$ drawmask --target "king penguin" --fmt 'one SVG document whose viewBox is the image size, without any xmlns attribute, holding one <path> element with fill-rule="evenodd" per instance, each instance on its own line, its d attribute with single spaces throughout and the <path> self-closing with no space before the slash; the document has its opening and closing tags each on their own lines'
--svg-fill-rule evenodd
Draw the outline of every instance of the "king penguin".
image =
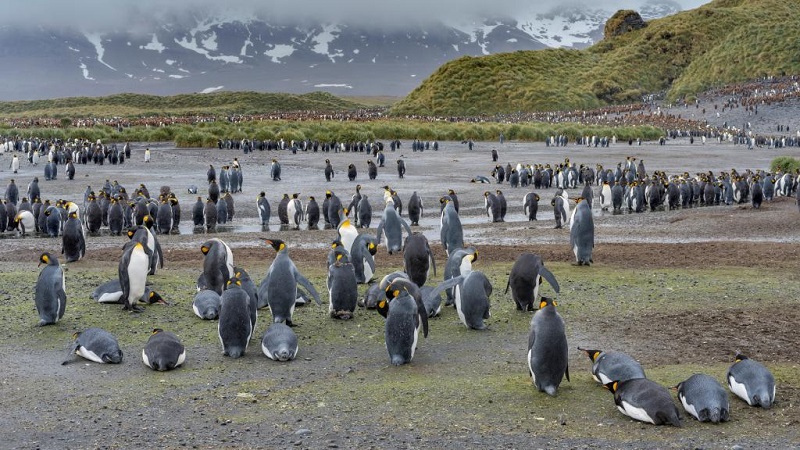
<svg viewBox="0 0 800 450">
<path fill-rule="evenodd" d="M 352 318 L 357 304 L 358 296 L 357 283 L 354 269 L 345 253 L 340 253 L 336 255 L 336 261 L 328 267 L 328 274 L 326 282 L 329 295 L 329 313 L 332 318 L 347 320 Z"/>
<path fill-rule="evenodd" d="M 157 328 L 154 329 L 145 346 L 142 352 L 143 363 L 152 369 L 158 371 L 167 371 L 179 367 L 184 363 L 186 355 L 185 348 L 178 337 L 173 333 Z"/>
<path fill-rule="evenodd" d="M 386 204 L 381 220 L 379 223 L 376 234 L 377 243 L 380 244 L 383 235 L 386 235 L 386 241 L 387 249 L 390 255 L 394 253 L 402 250 L 402 230 L 404 227 L 408 235 L 412 233 L 410 227 L 406 221 L 401 218 L 392 201 L 390 199 Z"/>
<path fill-rule="evenodd" d="M 727 372 L 726 378 L 729 387 L 732 392 L 751 406 L 759 406 L 765 409 L 769 409 L 774 402 L 776 389 L 774 377 L 770 371 L 760 363 L 749 358 L 743 354 L 737 353 L 735 361 L 730 367 Z"/>
<path fill-rule="evenodd" d="M 436 276 L 436 269 L 435 260 L 428 241 L 424 235 L 419 233 L 415 233 L 407 236 L 405 242 L 403 251 L 404 271 L 409 275 L 409 279 L 420 287 L 424 286 L 428 278 L 431 266 L 433 268 L 433 272 Z"/>
<path fill-rule="evenodd" d="M 687 379 L 676 386 L 678 398 L 683 406 L 686 412 L 701 422 L 706 422 L 717 423 L 729 421 L 729 401 L 728 394 L 716 379 L 704 374 L 694 374 Z"/>
<path fill-rule="evenodd" d="M 118 364 L 122 362 L 123 357 L 123 353 L 115 336 L 104 329 L 94 328 L 89 328 L 82 332 L 77 332 L 73 334 L 73 342 L 70 347 L 69 352 L 69 356 L 76 354 L 86 359 L 99 363 L 109 363 Z M 64 365 L 68 364 L 70 360 L 68 359 L 61 363 Z"/>
<path fill-rule="evenodd" d="M 320 217 L 320 208 L 314 196 L 309 196 L 308 200 L 305 206 L 305 216 L 307 221 L 307 225 L 309 230 L 314 230 L 318 229 L 318 225 Z"/>
<path fill-rule="evenodd" d="M 646 378 L 637 378 L 624 381 L 613 381 L 605 385 L 614 395 L 614 401 L 619 411 L 632 419 L 657 425 L 671 424 L 677 427 L 681 427 L 680 413 L 674 403 L 668 390 L 657 383 Z"/>
<path fill-rule="evenodd" d="M 537 193 L 533 192 L 529 192 L 524 198 L 523 206 L 523 210 L 525 215 L 529 221 L 537 221 L 538 204 L 540 197 Z"/>
<path fill-rule="evenodd" d="M 375 274 L 375 262 L 372 253 L 375 249 L 376 245 L 368 234 L 359 234 L 353 243 L 350 254 L 350 260 L 354 269 L 357 283 L 362 284 L 369 283 Z"/>
<path fill-rule="evenodd" d="M 292 328 L 282 323 L 272 323 L 262 337 L 261 347 L 264 354 L 269 358 L 275 361 L 285 362 L 295 359 L 298 351 L 298 338 Z"/>
<path fill-rule="evenodd" d="M 257 206 L 262 227 L 268 226 L 271 214 L 271 208 L 268 199 L 266 198 L 266 194 L 263 190 L 257 198 Z"/>
<path fill-rule="evenodd" d="M 445 266 L 444 281 L 467 275 L 472 269 L 472 263 L 477 260 L 478 254 L 477 250 L 473 247 L 469 247 L 456 250 L 451 253 Z M 446 291 L 447 300 L 446 301 L 446 306 L 454 305 L 454 295 L 452 287 Z"/>
<path fill-rule="evenodd" d="M 202 244 L 200 249 L 204 256 L 203 269 L 203 274 L 205 282 L 205 286 L 198 286 L 198 288 L 212 290 L 221 295 L 228 281 L 234 274 L 234 264 L 232 251 L 228 245 L 220 239 L 216 238 L 212 238 Z"/>
<path fill-rule="evenodd" d="M 352 247 L 355 240 L 359 235 L 358 230 L 352 224 L 348 216 L 348 209 L 342 210 L 339 224 L 337 228 L 338 239 L 342 244 L 348 255 L 352 252 Z"/>
<path fill-rule="evenodd" d="M 630 356 L 622 352 L 596 350 L 586 349 L 579 347 L 579 350 L 585 352 L 592 362 L 591 374 L 594 380 L 603 385 L 613 381 L 624 381 L 637 378 L 646 378 L 645 373 L 639 362 L 634 359 Z"/>
<path fill-rule="evenodd" d="M 153 252 L 140 242 L 131 241 L 126 246 L 119 264 L 118 273 L 120 283 L 122 290 L 122 299 L 124 303 L 124 309 L 132 311 L 141 311 L 142 309 L 137 303 L 145 291 L 146 278 L 148 274 L 150 257 Z"/>
<path fill-rule="evenodd" d="M 456 251 L 464 248 L 463 235 L 463 229 L 458 212 L 455 206 L 455 202 L 450 195 L 439 198 L 443 206 L 440 221 L 440 240 L 444 248 L 448 255 L 452 255 Z"/>
<path fill-rule="evenodd" d="M 302 203 L 299 198 L 300 193 L 294 193 L 289 201 L 287 205 L 287 215 L 290 225 L 295 229 L 299 229 L 301 224 L 303 220 L 303 207 Z"/>
<path fill-rule="evenodd" d="M 462 275 L 463 280 L 453 288 L 455 305 L 460 321 L 468 328 L 478 330 L 483 330 L 487 328 L 483 320 L 491 318 L 489 297 L 490 297 L 493 289 L 491 283 L 485 275 L 479 271 L 471 271 L 465 275 Z"/>
<path fill-rule="evenodd" d="M 378 311 L 384 310 L 386 314 L 385 331 L 385 341 L 391 364 L 400 365 L 411 362 L 416 350 L 420 328 L 426 338 L 428 334 L 427 314 L 419 290 L 412 282 L 402 277 L 398 277 L 392 280 L 385 288 L 386 298 L 378 301 Z"/>
<path fill-rule="evenodd" d="M 84 256 L 86 251 L 84 230 L 80 220 L 75 212 L 69 214 L 69 217 L 64 226 L 62 237 L 62 254 L 64 254 L 67 262 L 72 262 L 80 260 Z"/>
<path fill-rule="evenodd" d="M 594 224 L 591 210 L 587 202 L 579 199 L 570 222 L 570 245 L 575 256 L 577 265 L 589 265 L 593 262 L 592 255 L 594 244 Z"/>
<path fill-rule="evenodd" d="M 39 266 L 45 263 L 45 267 L 39 273 L 35 289 L 35 303 L 40 319 L 38 326 L 54 324 L 63 317 L 66 307 L 65 278 L 64 273 L 56 257 L 46 252 L 41 254 L 39 261 Z"/>
<path fill-rule="evenodd" d="M 244 355 L 253 333 L 253 328 L 250 316 L 250 299 L 247 293 L 242 289 L 240 280 L 234 276 L 228 280 L 226 288 L 221 297 L 221 306 L 218 325 L 218 335 L 223 348 L 223 355 L 238 358 Z"/>
<path fill-rule="evenodd" d="M 539 391 L 545 392 L 549 395 L 554 396 L 564 376 L 569 382 L 568 359 L 568 348 L 564 322 L 556 310 L 557 303 L 549 298 L 542 298 L 538 309 L 532 318 L 528 343 L 528 364 L 533 383 Z"/>
<path fill-rule="evenodd" d="M 288 326 L 293 326 L 292 318 L 298 294 L 297 284 L 299 284 L 312 295 L 317 304 L 321 304 L 317 291 L 307 278 L 301 274 L 290 258 L 286 245 L 282 240 L 274 239 L 266 239 L 266 243 L 275 249 L 277 254 L 260 285 L 258 293 L 259 298 L 266 298 L 273 317 L 273 322 L 285 322 Z"/>
<path fill-rule="evenodd" d="M 539 289 L 544 279 L 548 282 L 556 293 L 560 293 L 560 288 L 558 283 L 553 274 L 545 267 L 541 257 L 532 253 L 522 253 L 515 262 L 510 271 L 505 294 L 511 289 L 512 297 L 516 305 L 517 310 L 533 311 L 535 304 L 538 304 L 539 298 Z"/>
<path fill-rule="evenodd" d="M 421 197 L 417 193 L 417 191 L 414 191 L 411 196 L 408 203 L 408 216 L 412 226 L 419 226 L 419 221 L 423 214 L 424 206 Z"/>
<path fill-rule="evenodd" d="M 208 289 L 198 290 L 193 300 L 192 307 L 194 314 L 205 320 L 214 320 L 218 318 L 221 307 L 221 295 L 214 291 Z"/>
</svg>

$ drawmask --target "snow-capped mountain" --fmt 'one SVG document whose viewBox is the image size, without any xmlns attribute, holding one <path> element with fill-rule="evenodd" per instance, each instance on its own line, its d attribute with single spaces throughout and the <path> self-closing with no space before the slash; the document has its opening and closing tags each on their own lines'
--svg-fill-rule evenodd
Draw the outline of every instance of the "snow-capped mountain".
<svg viewBox="0 0 800 450">
<path fill-rule="evenodd" d="M 225 89 L 299 93 L 322 90 L 339 95 L 405 95 L 444 62 L 466 55 L 475 56 L 520 50 L 533 50 L 555 47 L 583 48 L 601 39 L 604 22 L 615 12 L 576 5 L 559 7 L 548 12 L 451 23 L 439 21 L 386 28 L 370 25 L 339 23 L 275 23 L 255 16 L 237 17 L 204 16 L 195 11 L 180 20 L 158 23 L 148 32 L 122 30 L 100 31 L 85 25 L 81 28 L 60 27 L 51 29 L 40 25 L 0 25 L 0 56 L 4 69 L 0 71 L 0 100 L 35 99 L 74 96 L 96 96 L 122 92 L 134 92 L 164 95 Z M 680 5 L 670 0 L 653 0 L 638 9 L 645 20 L 680 12 Z"/>
</svg>

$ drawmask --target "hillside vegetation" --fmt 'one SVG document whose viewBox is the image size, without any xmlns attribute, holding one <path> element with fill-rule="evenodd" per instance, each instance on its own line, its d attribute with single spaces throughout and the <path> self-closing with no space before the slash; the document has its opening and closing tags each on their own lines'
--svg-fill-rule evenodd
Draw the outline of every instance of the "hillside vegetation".
<svg viewBox="0 0 800 450">
<path fill-rule="evenodd" d="M 299 95 L 279 93 L 233 92 L 218 92 L 206 94 L 183 94 L 172 96 L 160 96 L 128 93 L 101 97 L 76 97 L 29 101 L 0 102 L 0 117 L 115 117 L 188 115 L 195 114 L 265 114 L 273 112 L 311 111 L 328 112 L 353 110 L 365 106 L 357 102 L 346 100 L 324 92 L 315 92 Z"/>
<path fill-rule="evenodd" d="M 477 115 L 532 111 L 546 111 L 596 108 L 612 104 L 640 102 L 645 94 L 665 92 L 667 100 L 690 99 L 696 94 L 712 88 L 767 76 L 781 76 L 800 72 L 800 15 L 796 14 L 800 0 L 716 0 L 704 6 L 649 22 L 646 27 L 604 40 L 585 50 L 550 49 L 499 54 L 482 57 L 461 57 L 442 66 L 404 99 L 390 109 L 394 115 Z"/>
</svg>

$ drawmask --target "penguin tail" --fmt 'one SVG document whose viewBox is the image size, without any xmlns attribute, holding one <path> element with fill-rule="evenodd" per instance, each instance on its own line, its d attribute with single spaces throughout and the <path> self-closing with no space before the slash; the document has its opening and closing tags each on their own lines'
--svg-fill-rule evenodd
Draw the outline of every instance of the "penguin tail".
<svg viewBox="0 0 800 450">
<path fill-rule="evenodd" d="M 713 423 L 719 423 L 721 420 L 721 409 L 718 407 L 714 407 L 707 411 L 707 420 Z"/>
<path fill-rule="evenodd" d="M 546 394 L 551 396 L 555 396 L 557 392 L 557 388 L 554 386 L 550 385 L 543 388 L 543 390 Z"/>
<path fill-rule="evenodd" d="M 391 364 L 395 366 L 403 365 L 404 364 L 408 362 L 402 356 L 398 355 L 394 355 L 391 359 Z"/>
</svg>

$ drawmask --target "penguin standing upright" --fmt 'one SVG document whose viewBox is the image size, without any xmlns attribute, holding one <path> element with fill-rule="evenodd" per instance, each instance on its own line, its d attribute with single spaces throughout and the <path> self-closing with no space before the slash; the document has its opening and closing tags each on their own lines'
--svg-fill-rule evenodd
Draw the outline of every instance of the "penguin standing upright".
<svg viewBox="0 0 800 450">
<path fill-rule="evenodd" d="M 386 297 L 378 302 L 378 310 L 385 312 L 386 319 L 385 326 L 385 341 L 391 364 L 400 365 L 411 362 L 415 353 L 420 329 L 422 329 L 424 338 L 428 336 L 428 328 L 427 313 L 421 298 L 419 290 L 413 283 L 401 276 L 392 280 L 385 289 Z"/>
<path fill-rule="evenodd" d="M 305 206 L 305 215 L 308 227 L 309 230 L 313 230 L 318 229 L 318 225 L 320 217 L 320 208 L 314 196 L 309 196 L 308 200 Z"/>
<path fill-rule="evenodd" d="M 112 235 L 118 236 L 122 234 L 122 230 L 124 227 L 124 214 L 122 205 L 119 199 L 113 197 L 110 202 L 108 214 L 108 222 L 109 230 Z"/>
<path fill-rule="evenodd" d="M 221 306 L 218 325 L 218 335 L 223 348 L 223 355 L 235 358 L 244 356 L 253 332 L 253 327 L 250 316 L 250 300 L 248 294 L 242 289 L 240 280 L 234 276 L 228 280 L 226 288 L 221 297 Z"/>
<path fill-rule="evenodd" d="M 402 250 L 402 230 L 404 227 L 408 235 L 412 233 L 410 227 L 406 221 L 401 218 L 392 201 L 390 199 L 386 204 L 381 220 L 379 223 L 376 234 L 377 243 L 380 244 L 383 235 L 386 235 L 387 247 L 389 254 Z"/>
<path fill-rule="evenodd" d="M 208 190 L 208 198 L 216 205 L 220 198 L 220 186 L 217 184 L 216 180 L 212 180 L 209 185 Z"/>
<path fill-rule="evenodd" d="M 370 159 L 367 160 L 368 168 L 368 177 L 370 180 L 374 180 L 377 178 L 378 172 L 376 164 Z"/>
<path fill-rule="evenodd" d="M 462 275 L 463 280 L 453 287 L 454 301 L 459 318 L 462 323 L 470 329 L 483 330 L 487 328 L 483 320 L 491 318 L 489 297 L 490 297 L 493 289 L 491 283 L 485 275 L 479 271 L 471 271 L 465 275 Z"/>
<path fill-rule="evenodd" d="M 504 219 L 507 212 L 507 202 L 502 191 L 498 189 L 495 193 L 498 203 L 500 212 L 499 216 L 501 222 L 504 222 Z"/>
<path fill-rule="evenodd" d="M 421 198 L 415 190 L 411 196 L 408 203 L 408 212 L 409 218 L 412 226 L 418 226 L 424 210 L 424 206 Z"/>
<path fill-rule="evenodd" d="M 604 181 L 600 189 L 599 196 L 600 200 L 601 210 L 606 211 L 613 206 L 612 197 L 612 189 L 608 181 Z"/>
<path fill-rule="evenodd" d="M 774 402 L 776 389 L 774 377 L 770 371 L 760 363 L 749 358 L 741 353 L 737 353 L 734 362 L 727 371 L 726 378 L 729 387 L 732 392 L 751 406 L 759 406 L 765 409 L 769 409 Z"/>
<path fill-rule="evenodd" d="M 404 160 L 400 159 L 396 161 L 398 177 L 403 179 L 406 172 L 406 168 Z"/>
<path fill-rule="evenodd" d="M 355 165 L 355 164 L 350 163 L 348 166 L 347 173 L 349 182 L 350 181 L 354 181 L 357 177 L 357 169 Z"/>
<path fill-rule="evenodd" d="M 224 199 L 220 198 L 216 205 L 216 220 L 217 224 L 226 224 L 228 220 L 228 212 L 227 205 Z"/>
<path fill-rule="evenodd" d="M 86 249 L 84 231 L 80 220 L 76 212 L 72 212 L 64 225 L 62 236 L 62 254 L 64 254 L 67 262 L 72 262 L 80 260 L 85 254 Z"/>
<path fill-rule="evenodd" d="M 359 227 L 364 228 L 369 228 L 371 223 L 372 215 L 372 208 L 367 195 L 363 194 L 357 205 L 356 209 L 356 213 L 359 219 L 357 220 Z"/>
<path fill-rule="evenodd" d="M 164 258 L 162 249 L 154 231 L 155 225 L 155 221 L 151 215 L 146 215 L 143 219 L 143 225 L 148 234 L 147 245 L 152 252 L 150 263 L 150 269 L 148 273 L 150 275 L 155 275 L 157 268 L 164 268 Z"/>
<path fill-rule="evenodd" d="M 5 199 L 12 204 L 17 205 L 19 200 L 19 190 L 16 184 L 14 179 L 10 179 L 9 183 L 7 186 L 5 193 Z"/>
<path fill-rule="evenodd" d="M 168 198 L 162 198 L 158 209 L 158 213 L 156 217 L 156 226 L 158 233 L 163 234 L 168 234 L 172 231 L 173 220 L 172 207 L 169 202 Z"/>
<path fill-rule="evenodd" d="M 299 229 L 300 225 L 303 220 L 303 208 L 302 203 L 299 199 L 299 193 L 294 193 L 289 201 L 287 205 L 287 215 L 290 225 L 294 227 L 295 229 Z"/>
<path fill-rule="evenodd" d="M 217 222 L 217 210 L 216 205 L 212 199 L 207 198 L 203 210 L 203 221 L 205 224 L 207 230 L 215 230 Z M 195 218 L 195 224 L 197 221 Z"/>
<path fill-rule="evenodd" d="M 288 213 L 288 207 L 291 200 L 288 194 L 284 193 L 279 203 L 277 208 L 280 225 L 283 226 L 288 225 L 290 220 Z"/>
<path fill-rule="evenodd" d="M 324 173 L 326 181 L 330 182 L 330 181 L 334 178 L 335 174 L 330 161 L 331 160 L 327 159 L 325 161 L 325 166 Z"/>
<path fill-rule="evenodd" d="M 708 422 L 717 423 L 724 422 L 729 420 L 729 403 L 728 394 L 715 378 L 703 374 L 694 374 L 686 380 L 680 383 L 676 386 L 678 398 L 683 406 L 687 413 L 694 417 L 701 422 Z"/>
<path fill-rule="evenodd" d="M 587 202 L 579 199 L 570 222 L 570 245 L 575 256 L 577 265 L 589 265 L 593 262 L 592 255 L 594 244 L 594 224 L 591 211 Z"/>
<path fill-rule="evenodd" d="M 280 181 L 281 179 L 281 166 L 277 159 L 272 159 L 271 165 L 270 168 L 270 176 L 273 181 Z"/>
<path fill-rule="evenodd" d="M 619 411 L 632 419 L 657 425 L 670 424 L 677 427 L 681 427 L 680 413 L 674 403 L 668 390 L 657 383 L 646 378 L 637 378 L 624 381 L 613 381 L 605 385 L 614 395 L 614 401 Z"/>
<path fill-rule="evenodd" d="M 594 380 L 603 385 L 613 381 L 624 381 L 636 378 L 646 378 L 645 373 L 639 362 L 634 359 L 630 356 L 621 352 L 585 349 L 578 346 L 578 349 L 586 353 L 592 362 L 591 374 Z"/>
<path fill-rule="evenodd" d="M 40 319 L 38 326 L 54 324 L 63 317 L 66 307 L 65 278 L 64 273 L 56 257 L 49 253 L 45 252 L 40 255 L 39 262 L 39 266 L 46 264 L 38 276 L 35 288 L 35 303 Z"/>
<path fill-rule="evenodd" d="M 408 275 L 410 280 L 414 282 L 417 286 L 422 287 L 428 279 L 430 268 L 433 267 L 434 275 L 436 275 L 436 269 L 435 260 L 428 241 L 424 235 L 419 233 L 407 235 L 403 250 L 404 270 Z"/>
<path fill-rule="evenodd" d="M 350 254 L 350 261 L 354 269 L 357 283 L 362 284 L 370 282 L 375 272 L 375 262 L 373 257 L 371 251 L 375 249 L 376 244 L 372 241 L 371 237 L 365 234 L 361 234 L 354 240 Z"/>
<path fill-rule="evenodd" d="M 501 207 L 500 202 L 495 194 L 485 190 L 484 195 L 485 200 L 484 203 L 484 208 L 488 217 L 490 218 L 493 223 L 498 222 L 502 222 L 501 213 Z"/>
<path fill-rule="evenodd" d="M 234 264 L 232 252 L 228 244 L 217 238 L 213 238 L 201 244 L 201 251 L 204 255 L 203 268 L 203 277 L 205 281 L 205 286 L 200 286 L 199 288 L 212 290 L 221 295 L 228 281 L 234 274 Z"/>
<path fill-rule="evenodd" d="M 439 202 L 443 204 L 440 221 L 440 240 L 446 252 L 450 255 L 455 251 L 463 248 L 463 228 L 457 211 L 455 207 L 455 203 L 449 195 L 441 197 Z"/>
<path fill-rule="evenodd" d="M 122 299 L 125 305 L 123 309 L 137 312 L 143 309 L 136 304 L 145 292 L 146 279 L 150 266 L 150 259 L 153 251 L 138 241 L 131 241 L 126 245 L 119 263 L 118 274 L 122 290 Z"/>
<path fill-rule="evenodd" d="M 528 192 L 524 198 L 523 206 L 523 210 L 525 215 L 529 221 L 537 221 L 538 204 L 540 197 L 537 193 L 533 192 Z"/>
<path fill-rule="evenodd" d="M 269 224 L 271 213 L 271 208 L 268 199 L 266 198 L 266 194 L 263 190 L 259 195 L 257 199 L 257 206 L 262 227 L 270 225 Z"/>
<path fill-rule="evenodd" d="M 45 209 L 45 215 L 47 216 L 46 223 L 46 231 L 49 237 L 56 237 L 61 235 L 62 222 L 61 215 L 59 208 L 52 206 Z M 26 213 L 30 213 L 24 210 L 18 213 L 18 217 Z"/>
<path fill-rule="evenodd" d="M 564 376 L 569 382 L 568 359 L 568 348 L 565 330 L 564 321 L 555 309 L 557 303 L 549 298 L 542 298 L 539 307 L 532 319 L 528 343 L 528 364 L 533 383 L 539 391 L 545 392 L 549 395 L 554 396 Z"/>
<path fill-rule="evenodd" d="M 557 294 L 561 291 L 558 283 L 554 276 L 544 265 L 542 258 L 538 255 L 531 253 L 522 253 L 515 262 L 509 274 L 507 286 L 505 291 L 506 295 L 511 288 L 512 298 L 516 305 L 517 310 L 533 311 L 535 305 L 539 303 L 539 289 L 543 279 L 547 280 Z"/>
<path fill-rule="evenodd" d="M 328 288 L 329 298 L 329 313 L 332 318 L 347 320 L 352 318 L 357 305 L 358 295 L 356 276 L 354 268 L 345 253 L 341 253 L 336 256 L 335 262 L 329 266 L 326 283 Z"/>
<path fill-rule="evenodd" d="M 166 371 L 174 369 L 181 366 L 184 362 L 186 356 L 185 347 L 177 336 L 173 333 L 158 328 L 154 329 L 145 346 L 142 352 L 143 363 L 152 369 L 158 371 Z"/>
<path fill-rule="evenodd" d="M 444 281 L 466 275 L 472 271 L 472 263 L 477 260 L 478 254 L 477 250 L 473 247 L 469 247 L 453 251 L 448 258 L 445 268 L 445 272 L 443 276 Z M 449 306 L 454 304 L 455 299 L 453 289 L 451 288 L 446 290 L 446 305 Z"/>
<path fill-rule="evenodd" d="M 321 304 L 317 291 L 307 278 L 300 273 L 288 255 L 288 249 L 283 241 L 277 239 L 269 240 L 265 242 L 274 248 L 277 254 L 260 285 L 258 292 L 259 298 L 266 298 L 273 317 L 273 322 L 285 322 L 289 327 L 293 325 L 292 319 L 297 297 L 297 287 L 298 283 L 311 294 L 317 304 Z"/>
<path fill-rule="evenodd" d="M 338 224 L 337 231 L 338 239 L 342 244 L 348 255 L 349 256 L 352 250 L 352 247 L 355 240 L 359 235 L 357 229 L 352 224 L 348 216 L 348 210 L 346 209 L 342 211 L 339 226 Z"/>
</svg>

